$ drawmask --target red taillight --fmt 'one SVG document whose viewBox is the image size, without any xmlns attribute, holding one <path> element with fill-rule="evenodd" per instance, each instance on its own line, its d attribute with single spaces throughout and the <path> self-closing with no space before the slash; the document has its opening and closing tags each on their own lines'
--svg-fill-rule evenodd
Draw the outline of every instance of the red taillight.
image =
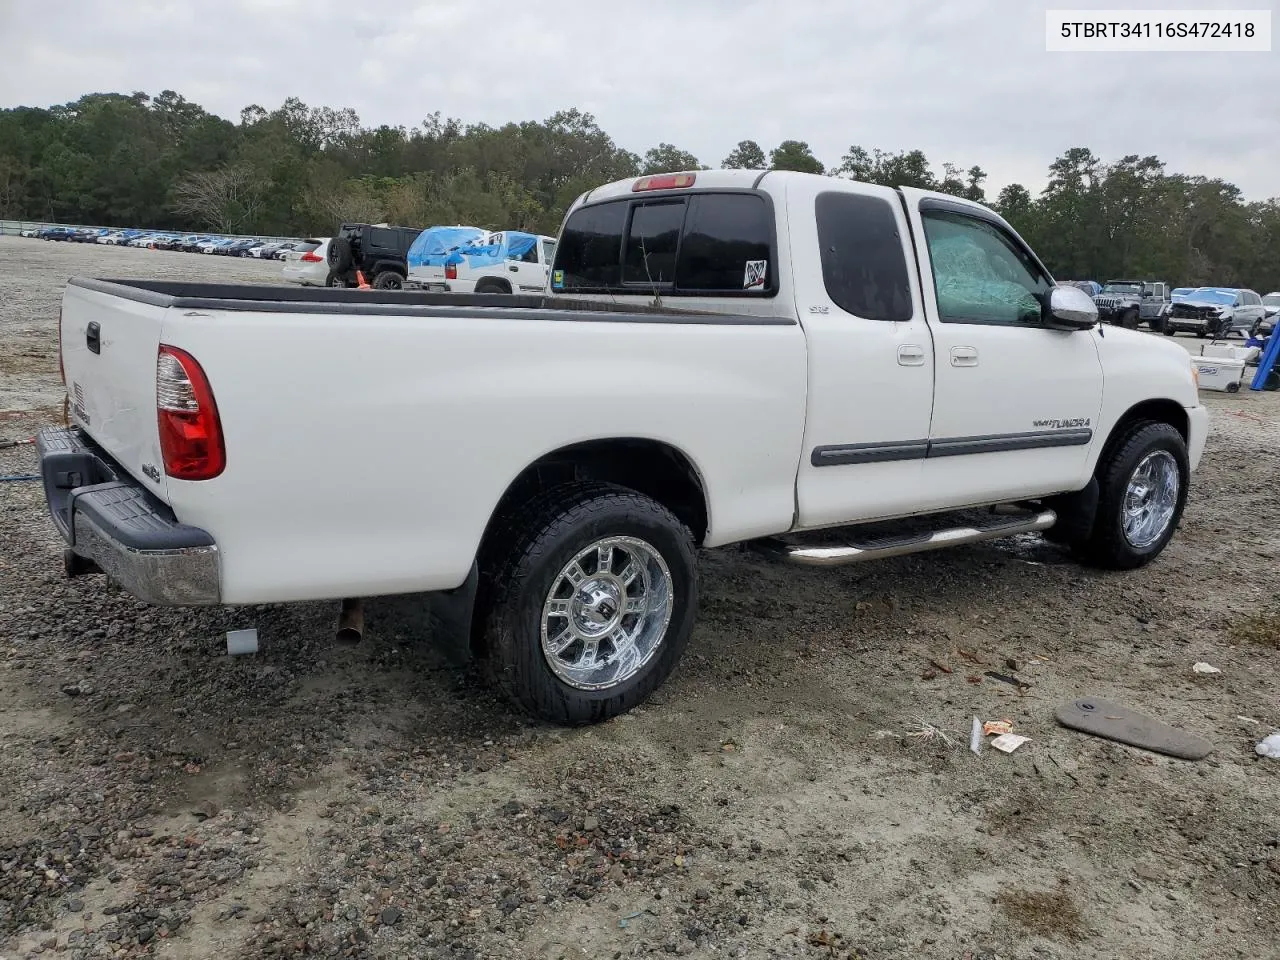
<svg viewBox="0 0 1280 960">
<path fill-rule="evenodd" d="M 60 376 L 65 387 L 66 384 L 65 369 L 64 365 L 62 339 L 63 315 L 63 308 L 60 303 L 58 322 L 58 353 Z"/>
<path fill-rule="evenodd" d="M 694 184 L 696 177 L 695 173 L 675 173 L 643 177 L 639 178 L 632 186 L 633 192 L 690 187 Z"/>
<path fill-rule="evenodd" d="M 311 263 L 318 263 L 323 262 L 323 258 L 315 254 L 314 251 L 309 251 L 301 255 L 300 260 Z"/>
<path fill-rule="evenodd" d="M 162 344 L 158 351 L 156 382 L 157 409 L 160 445 L 166 474 L 180 480 L 205 480 L 218 476 L 225 467 L 226 457 L 219 416 L 209 383 L 199 363 L 189 354 L 179 348 Z"/>
<path fill-rule="evenodd" d="M 447 263 L 445 266 L 445 279 L 450 280 L 457 280 L 457 265 L 454 263 Z"/>
</svg>

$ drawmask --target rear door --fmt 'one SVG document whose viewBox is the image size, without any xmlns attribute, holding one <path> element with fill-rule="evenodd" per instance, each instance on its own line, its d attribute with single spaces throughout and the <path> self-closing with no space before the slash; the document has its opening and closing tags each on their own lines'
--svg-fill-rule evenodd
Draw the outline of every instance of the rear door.
<svg viewBox="0 0 1280 960">
<path fill-rule="evenodd" d="M 156 365 L 165 308 L 69 284 L 64 295 L 61 327 L 62 359 L 72 419 L 148 489 L 162 495 L 166 479 L 159 447 L 156 404 Z"/>
<path fill-rule="evenodd" d="M 956 507 L 1079 489 L 1088 479 L 1088 461 L 1102 400 L 1103 373 L 1094 330 L 1067 332 L 1047 327 L 1042 312 L 1054 282 L 1020 238 L 999 218 L 986 209 L 904 187 L 916 243 L 916 251 L 937 357 L 935 398 L 925 475 L 926 503 L 934 508 Z"/>
<path fill-rule="evenodd" d="M 910 230 L 898 194 L 892 189 L 837 180 L 805 179 L 788 181 L 787 200 L 794 290 L 808 345 L 809 389 L 803 451 L 796 484 L 800 527 L 814 528 L 913 512 L 920 499 L 934 395 L 934 345 L 923 307 L 917 274 L 908 260 Z"/>
</svg>

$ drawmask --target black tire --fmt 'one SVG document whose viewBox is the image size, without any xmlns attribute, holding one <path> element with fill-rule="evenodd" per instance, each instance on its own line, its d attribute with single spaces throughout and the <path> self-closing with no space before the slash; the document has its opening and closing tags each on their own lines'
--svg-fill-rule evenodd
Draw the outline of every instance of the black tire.
<svg viewBox="0 0 1280 960">
<path fill-rule="evenodd" d="M 1226 392 L 1231 393 L 1237 393 L 1240 388 L 1240 384 L 1237 380 L 1237 382 L 1231 382 L 1226 385 Z"/>
<path fill-rule="evenodd" d="M 1175 328 L 1167 324 L 1165 324 L 1163 331 L 1164 335 L 1172 337 L 1176 335 L 1177 331 Z"/>
<path fill-rule="evenodd" d="M 1256 338 L 1261 330 L 1262 320 L 1256 320 L 1251 326 L 1249 332 L 1249 337 Z"/>
<path fill-rule="evenodd" d="M 324 286 L 329 288 L 340 287 L 345 288 L 347 285 L 345 280 L 331 271 L 326 277 L 324 284 Z"/>
<path fill-rule="evenodd" d="M 1233 330 L 1232 319 L 1224 319 L 1219 326 L 1216 337 L 1220 339 L 1229 339 Z"/>
<path fill-rule="evenodd" d="M 329 243 L 326 253 L 326 258 L 331 271 L 338 273 L 345 273 L 351 269 L 354 264 L 350 239 L 343 237 L 335 237 Z"/>
<path fill-rule="evenodd" d="M 518 512 L 521 518 L 491 534 L 482 559 L 478 616 L 482 618 L 480 658 L 492 683 L 511 700 L 540 719 L 562 725 L 577 725 L 600 722 L 630 710 L 651 695 L 667 679 L 686 647 L 696 614 L 697 588 L 694 544 L 689 529 L 666 508 L 639 493 L 611 484 L 584 482 L 564 485 L 543 493 Z M 543 610 L 561 579 L 562 570 L 581 552 L 611 536 L 635 538 L 650 546 L 662 559 L 671 577 L 670 615 L 649 659 L 634 673 L 613 686 L 594 690 L 573 686 L 554 672 L 542 647 Z"/>
<path fill-rule="evenodd" d="M 1207 330 L 1197 330 L 1195 335 L 1199 338 L 1203 339 L 1208 335 Z"/>
<path fill-rule="evenodd" d="M 1091 534 L 1075 548 L 1079 558 L 1088 565 L 1113 570 L 1128 570 L 1144 566 L 1160 554 L 1178 527 L 1186 502 L 1190 472 L 1186 444 L 1181 434 L 1172 426 L 1164 422 L 1138 421 L 1127 426 L 1122 433 L 1108 443 L 1096 471 L 1099 488 L 1098 508 Z M 1145 457 L 1160 450 L 1169 453 L 1175 462 L 1178 476 L 1178 488 L 1173 511 L 1165 528 L 1152 543 L 1135 546 L 1126 538 L 1123 526 L 1124 502 L 1130 479 Z"/>
<path fill-rule="evenodd" d="M 1155 333 L 1160 333 L 1164 331 L 1164 321 L 1163 317 L 1158 316 L 1150 319 L 1150 329 Z"/>
<path fill-rule="evenodd" d="M 394 270 L 385 270 L 375 276 L 372 286 L 377 289 L 394 290 L 398 290 L 403 289 L 404 277 Z"/>
<path fill-rule="evenodd" d="M 474 292 L 477 294 L 511 294 L 512 291 L 509 283 L 505 280 L 492 278 L 484 278 L 477 282 Z"/>
<path fill-rule="evenodd" d="M 1138 309 L 1129 309 L 1123 313 L 1120 319 L 1120 325 L 1127 329 L 1137 329 L 1140 315 Z"/>
</svg>

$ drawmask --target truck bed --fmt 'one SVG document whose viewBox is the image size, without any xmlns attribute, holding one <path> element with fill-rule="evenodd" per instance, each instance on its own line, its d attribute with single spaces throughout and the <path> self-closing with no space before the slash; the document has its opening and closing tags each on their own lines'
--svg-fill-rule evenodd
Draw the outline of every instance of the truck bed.
<svg viewBox="0 0 1280 960">
<path fill-rule="evenodd" d="M 682 307 L 623 304 L 608 300 L 561 297 L 539 294 L 473 294 L 340 288 L 298 287 L 285 285 L 196 282 L 128 278 L 118 279 L 71 277 L 70 285 L 157 307 L 177 309 L 397 316 L 463 316 L 500 314 L 506 319 L 583 320 L 582 314 L 593 314 L 589 319 L 619 322 L 670 323 L 731 325 L 796 325 L 793 316 L 764 316 L 704 311 Z M 568 314 L 557 318 L 556 311 Z"/>
<path fill-rule="evenodd" d="M 765 317 L 535 295 L 477 295 L 172 281 L 74 278 L 64 295 L 61 340 L 73 420 L 87 444 L 119 466 L 116 482 L 134 485 L 168 508 L 175 523 L 205 531 L 216 542 L 222 603 L 278 602 L 452 589 L 465 580 L 487 524 L 504 493 L 527 468 L 571 447 L 599 442 L 649 443 L 683 457 L 699 478 L 709 507 L 706 542 L 709 547 L 790 528 L 805 419 L 807 345 L 795 316 Z M 225 443 L 225 467 L 212 479 L 182 480 L 164 470 L 157 425 L 157 353 L 162 345 L 196 359 L 209 383 Z"/>
</svg>

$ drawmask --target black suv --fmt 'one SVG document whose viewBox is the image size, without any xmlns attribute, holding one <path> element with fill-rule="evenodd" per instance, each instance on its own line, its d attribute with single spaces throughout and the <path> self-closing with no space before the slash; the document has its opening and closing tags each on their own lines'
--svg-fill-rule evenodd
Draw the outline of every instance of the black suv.
<svg viewBox="0 0 1280 960">
<path fill-rule="evenodd" d="M 343 224 L 338 233 L 328 244 L 327 260 L 336 285 L 356 286 L 358 282 L 357 271 L 376 289 L 401 289 L 408 274 L 407 255 L 409 248 L 422 232 L 422 228 L 363 224 Z"/>
</svg>

